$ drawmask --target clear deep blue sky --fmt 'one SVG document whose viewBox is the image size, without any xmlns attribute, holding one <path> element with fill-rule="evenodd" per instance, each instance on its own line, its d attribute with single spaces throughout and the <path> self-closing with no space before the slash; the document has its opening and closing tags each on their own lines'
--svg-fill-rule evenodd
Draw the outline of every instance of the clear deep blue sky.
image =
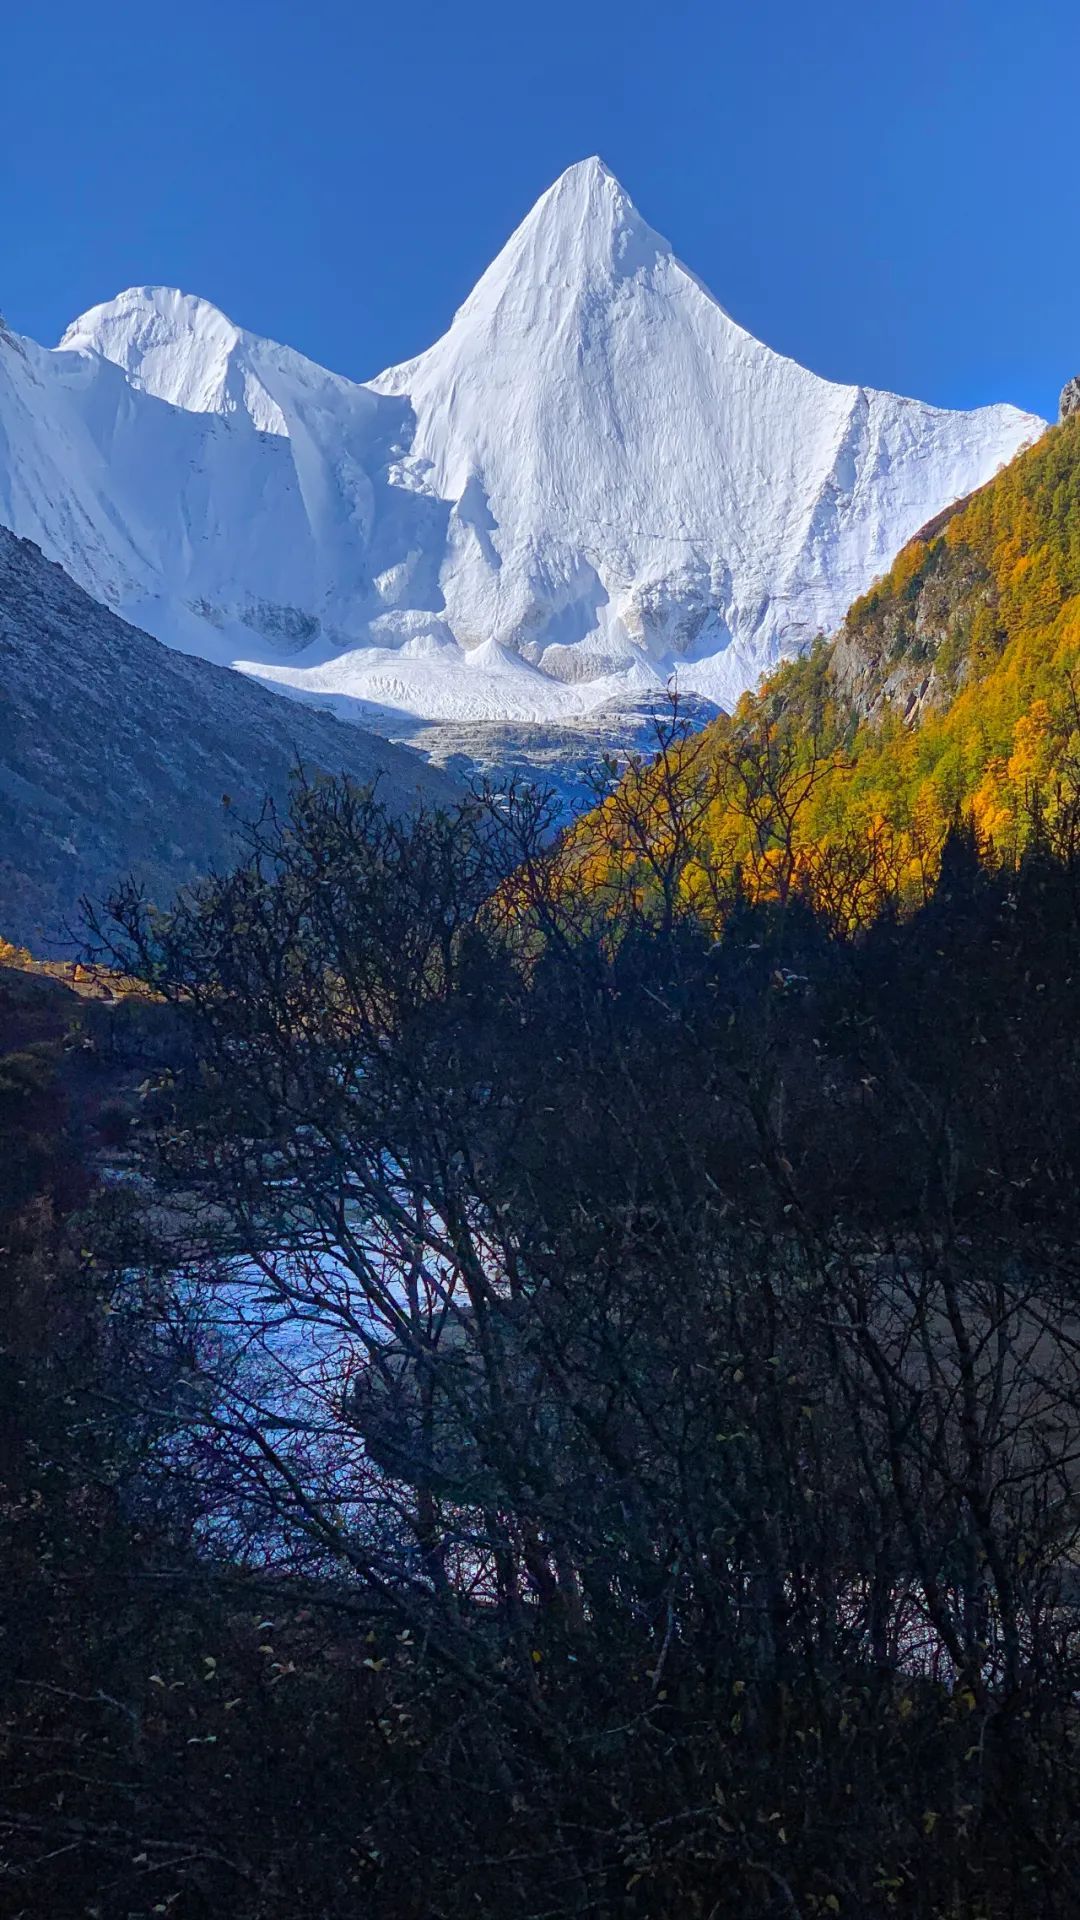
<svg viewBox="0 0 1080 1920">
<path fill-rule="evenodd" d="M 116 1 L 102 9 L 78 0 L 9 0 L 0 44 L 0 303 L 16 328 L 50 344 L 73 315 L 130 284 L 164 282 L 210 297 L 238 321 L 360 379 L 429 345 L 532 201 L 568 163 L 598 151 L 641 209 L 741 323 L 819 372 L 959 406 L 1003 398 L 1046 412 L 1080 361 L 1080 7 L 1075 0 L 893 0 L 548 0 L 523 6 L 484 0 L 250 0 Z"/>
</svg>

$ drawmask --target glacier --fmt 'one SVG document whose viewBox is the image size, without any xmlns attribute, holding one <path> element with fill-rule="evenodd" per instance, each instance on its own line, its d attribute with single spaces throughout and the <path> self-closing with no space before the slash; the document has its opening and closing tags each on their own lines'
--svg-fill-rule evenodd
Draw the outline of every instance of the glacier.
<svg viewBox="0 0 1080 1920">
<path fill-rule="evenodd" d="M 366 382 L 351 381 L 235 325 L 207 301 L 166 288 L 134 288 L 78 318 L 53 350 L 0 330 L 0 522 L 38 545 L 96 599 L 172 646 L 248 672 L 274 687 L 400 737 L 420 723 L 575 725 L 584 716 L 638 707 L 676 678 L 681 691 L 726 707 L 776 661 L 837 628 L 846 610 L 928 518 L 988 479 L 1046 424 L 1007 404 L 956 412 L 818 377 L 748 335 L 643 219 L 613 175 L 596 158 L 572 166 L 538 201 L 432 348 Z"/>
</svg>

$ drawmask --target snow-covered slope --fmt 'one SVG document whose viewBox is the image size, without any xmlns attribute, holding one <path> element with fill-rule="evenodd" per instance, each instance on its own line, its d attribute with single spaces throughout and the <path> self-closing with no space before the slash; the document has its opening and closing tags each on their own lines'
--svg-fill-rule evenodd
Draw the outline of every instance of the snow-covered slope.
<svg viewBox="0 0 1080 1920">
<path fill-rule="evenodd" d="M 645 222 L 599 160 L 572 167 L 538 202 L 432 349 L 363 386 L 326 372 L 292 351 L 241 331 L 207 302 L 164 289 L 134 289 L 76 320 L 54 353 L 0 336 L 0 520 L 36 540 L 92 592 L 171 643 L 250 670 L 356 717 L 560 721 L 662 685 L 674 669 L 683 687 L 727 703 L 777 657 L 831 628 L 913 532 L 944 505 L 986 480 L 1044 425 L 1007 405 L 960 413 L 822 380 L 763 346 L 737 325 Z"/>
</svg>

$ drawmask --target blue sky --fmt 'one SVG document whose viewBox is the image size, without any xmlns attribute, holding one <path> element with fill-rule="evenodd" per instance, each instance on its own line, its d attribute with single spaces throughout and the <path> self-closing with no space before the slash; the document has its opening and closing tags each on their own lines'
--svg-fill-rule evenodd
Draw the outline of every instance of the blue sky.
<svg viewBox="0 0 1080 1920">
<path fill-rule="evenodd" d="M 0 75 L 0 302 L 15 327 L 51 344 L 74 314 L 130 284 L 164 282 L 210 297 L 239 321 L 360 379 L 430 344 L 533 199 L 570 162 L 598 151 L 653 223 L 744 326 L 821 373 L 959 406 L 1003 398 L 1046 412 L 1080 361 L 1080 144 L 1076 137 L 1080 12 L 1075 0 L 913 0 L 893 6 L 863 0 L 552 0 L 513 7 L 488 0 L 363 4 L 363 0 L 188 0 L 179 5 L 24 0 L 5 8 Z"/>
</svg>

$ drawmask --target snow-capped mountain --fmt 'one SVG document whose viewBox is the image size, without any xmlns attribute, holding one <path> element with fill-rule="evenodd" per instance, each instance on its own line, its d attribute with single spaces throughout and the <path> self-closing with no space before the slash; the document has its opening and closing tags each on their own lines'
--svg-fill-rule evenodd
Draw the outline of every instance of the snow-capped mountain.
<svg viewBox="0 0 1080 1920">
<path fill-rule="evenodd" d="M 946 504 L 985 481 L 1045 424 L 1007 405 L 956 413 L 817 377 L 748 336 L 643 220 L 612 175 L 595 159 L 574 166 L 543 195 L 430 351 L 361 385 L 329 373 L 291 350 L 242 331 L 206 301 L 161 288 L 135 289 L 81 316 L 53 351 L 0 335 L 0 521 L 36 541 L 93 594 L 169 643 L 235 665 L 359 718 L 553 722 L 641 698 L 677 671 L 680 687 L 726 704 L 778 656 L 831 629 L 915 530 Z"/>
</svg>

